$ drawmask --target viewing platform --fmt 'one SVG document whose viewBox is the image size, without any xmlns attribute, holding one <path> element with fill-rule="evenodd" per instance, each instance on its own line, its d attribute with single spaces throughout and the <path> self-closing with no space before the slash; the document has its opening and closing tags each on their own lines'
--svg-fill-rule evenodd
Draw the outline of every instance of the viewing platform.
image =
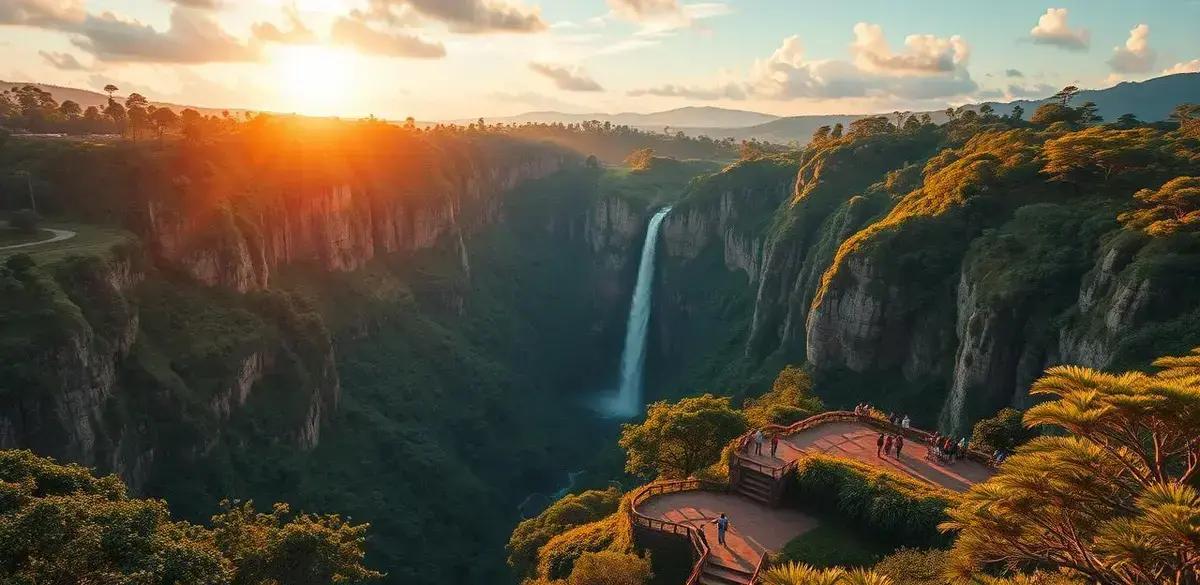
<svg viewBox="0 0 1200 585">
<path fill-rule="evenodd" d="M 687 538 L 692 547 L 694 567 L 684 585 L 747 585 L 754 582 L 768 554 L 779 551 L 787 542 L 816 527 L 819 521 L 797 510 L 778 507 L 787 479 L 805 455 L 819 453 L 850 459 L 913 478 L 930 485 L 961 492 L 996 473 L 985 454 L 974 452 L 956 463 L 942 463 L 927 457 L 930 433 L 921 430 L 900 428 L 878 418 L 842 411 L 819 414 L 786 427 L 774 426 L 762 429 L 768 437 L 761 456 L 737 450 L 731 456 L 729 485 L 693 479 L 653 483 L 638 489 L 633 495 L 631 511 L 634 530 Z M 905 444 L 900 457 L 876 455 L 876 440 L 881 432 L 905 436 Z M 725 545 L 719 545 L 714 519 L 724 512 L 731 519 Z M 770 456 L 769 436 L 778 433 L 781 438 L 775 458 Z M 748 435 L 741 436 L 733 443 L 739 446 Z"/>
</svg>

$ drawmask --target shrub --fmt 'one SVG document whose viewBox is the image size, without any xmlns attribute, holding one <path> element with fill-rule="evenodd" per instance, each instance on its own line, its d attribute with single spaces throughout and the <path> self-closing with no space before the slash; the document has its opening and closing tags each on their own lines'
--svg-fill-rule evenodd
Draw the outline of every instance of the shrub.
<svg viewBox="0 0 1200 585">
<path fill-rule="evenodd" d="M 575 527 L 550 539 L 538 552 L 538 576 L 553 579 L 564 579 L 572 573 L 576 561 L 586 553 L 592 553 L 607 550 L 614 542 L 617 530 L 615 514 L 603 520 Z"/>
<path fill-rule="evenodd" d="M 958 499 L 952 492 L 858 462 L 829 456 L 815 455 L 800 460 L 788 498 L 790 502 L 814 508 L 833 508 L 865 532 L 917 546 L 936 547 L 949 545 L 950 537 L 938 531 L 938 525 L 947 519 L 946 508 Z"/>
<path fill-rule="evenodd" d="M 536 566 L 537 551 L 556 535 L 583 524 L 597 521 L 614 513 L 617 509 L 621 496 L 620 492 L 614 488 L 603 491 L 595 490 L 587 491 L 577 495 L 568 495 L 556 502 L 536 517 L 524 520 L 514 529 L 507 546 L 509 564 L 518 576 L 525 576 Z"/>
<path fill-rule="evenodd" d="M 643 585 L 651 578 L 651 565 L 649 559 L 630 554 L 603 551 L 594 553 L 586 553 L 579 557 L 567 581 L 567 585 Z"/>
<path fill-rule="evenodd" d="M 940 549 L 921 550 L 908 548 L 901 548 L 886 557 L 874 566 L 874 572 L 891 578 L 895 585 L 942 585 L 947 582 L 943 575 L 947 565 L 949 551 Z"/>
<path fill-rule="evenodd" d="M 40 216 L 34 211 L 28 209 L 24 209 L 13 213 L 9 220 L 10 227 L 26 234 L 32 234 L 37 232 L 40 221 Z"/>
<path fill-rule="evenodd" d="M 799 367 L 787 366 L 780 372 L 769 391 L 761 396 L 748 402 L 743 409 L 750 426 L 754 428 L 764 427 L 770 424 L 788 425 L 818 413 L 824 409 L 822 401 L 811 394 L 813 383 L 809 375 Z"/>
<path fill-rule="evenodd" d="M 657 402 L 649 405 L 646 419 L 642 424 L 624 424 L 619 444 L 627 453 L 626 469 L 629 473 L 646 476 L 657 475 L 664 478 L 685 478 L 718 461 L 725 446 L 747 428 L 745 416 L 730 406 L 729 399 L 706 394 L 701 396 L 683 399 L 675 403 Z"/>
<path fill-rule="evenodd" d="M 1034 433 L 1022 424 L 1022 412 L 1012 408 L 1004 408 L 993 417 L 979 421 L 974 427 L 971 442 L 974 447 L 986 453 L 991 453 L 998 449 L 1011 453 L 1018 446 L 1033 438 Z"/>
</svg>

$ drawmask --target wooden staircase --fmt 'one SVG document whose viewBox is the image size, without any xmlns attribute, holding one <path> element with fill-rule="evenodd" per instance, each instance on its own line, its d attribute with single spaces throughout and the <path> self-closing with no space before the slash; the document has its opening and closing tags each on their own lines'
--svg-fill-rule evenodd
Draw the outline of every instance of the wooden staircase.
<svg viewBox="0 0 1200 585">
<path fill-rule="evenodd" d="M 703 585 L 749 585 L 754 575 L 742 569 L 717 563 L 710 558 L 704 565 L 698 582 Z"/>
<path fill-rule="evenodd" d="M 778 481 L 767 474 L 748 468 L 742 467 L 735 488 L 736 492 L 758 502 L 767 505 L 773 505 Z"/>
</svg>

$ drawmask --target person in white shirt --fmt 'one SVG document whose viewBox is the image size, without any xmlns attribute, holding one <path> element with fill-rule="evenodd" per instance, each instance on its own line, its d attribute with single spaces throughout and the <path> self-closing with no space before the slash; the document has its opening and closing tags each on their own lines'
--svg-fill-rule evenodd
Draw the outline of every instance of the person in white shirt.
<svg viewBox="0 0 1200 585">
<path fill-rule="evenodd" d="M 905 415 L 902 420 L 901 424 L 902 428 L 906 429 L 910 428 L 910 419 L 908 415 Z"/>
</svg>

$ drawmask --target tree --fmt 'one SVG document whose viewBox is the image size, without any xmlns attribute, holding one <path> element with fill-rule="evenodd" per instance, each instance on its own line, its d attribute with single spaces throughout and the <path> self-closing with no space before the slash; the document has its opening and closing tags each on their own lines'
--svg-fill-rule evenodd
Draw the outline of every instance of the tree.
<svg viewBox="0 0 1200 585">
<path fill-rule="evenodd" d="M 840 122 L 835 124 L 831 133 L 830 137 L 833 139 L 838 139 L 842 138 L 843 134 L 843 126 Z"/>
<path fill-rule="evenodd" d="M 81 107 L 77 102 L 70 100 L 64 100 L 59 107 L 59 112 L 64 116 L 68 118 L 78 118 L 82 113 Z"/>
<path fill-rule="evenodd" d="M 508 554 L 507 562 L 517 576 L 523 578 L 531 575 L 536 566 L 538 550 L 553 537 L 575 527 L 602 519 L 616 512 L 622 496 L 621 492 L 614 487 L 604 491 L 594 490 L 586 491 L 580 494 L 568 494 L 535 517 L 521 521 L 513 531 L 506 547 Z"/>
<path fill-rule="evenodd" d="M 1137 209 L 1119 215 L 1119 220 L 1128 228 L 1140 230 L 1152 236 L 1163 236 L 1181 232 L 1200 231 L 1200 177 L 1182 176 L 1169 181 L 1158 189 L 1142 189 L 1135 194 Z"/>
<path fill-rule="evenodd" d="M 994 107 L 990 104 L 985 103 L 979 107 L 979 114 L 986 120 L 990 121 L 995 119 L 995 112 Z"/>
<path fill-rule="evenodd" d="M 108 95 L 109 101 L 113 101 L 113 94 L 120 89 L 112 84 L 107 84 L 103 89 Z"/>
<path fill-rule="evenodd" d="M 1031 118 L 1031 123 L 1041 126 L 1049 126 L 1058 122 L 1063 122 L 1071 124 L 1076 124 L 1082 120 L 1082 113 L 1077 109 L 1054 102 L 1049 102 L 1038 107 Z"/>
<path fill-rule="evenodd" d="M 998 449 L 1010 454 L 1020 445 L 1031 439 L 1035 434 L 1024 426 L 1022 420 L 1022 412 L 1012 408 L 1004 408 L 993 417 L 979 421 L 974 425 L 971 441 L 972 445 L 985 452 L 990 453 Z"/>
<path fill-rule="evenodd" d="M 1103 121 L 1103 119 L 1098 113 L 1098 105 L 1091 101 L 1087 101 L 1078 108 L 1081 122 L 1085 124 L 1094 124 Z"/>
<path fill-rule="evenodd" d="M 889 133 L 893 132 L 895 128 L 888 120 L 886 116 L 870 116 L 856 120 L 851 123 L 848 136 L 857 138 Z"/>
<path fill-rule="evenodd" d="M 154 110 L 150 117 L 150 121 L 156 132 L 157 136 L 161 141 L 164 131 L 173 128 L 178 124 L 179 118 L 170 108 L 162 107 Z"/>
<path fill-rule="evenodd" d="M 1051 176 L 1053 180 L 1077 184 L 1088 179 L 1101 177 L 1106 180 L 1129 172 L 1148 168 L 1158 161 L 1161 149 L 1161 136 L 1152 129 L 1112 130 L 1099 127 L 1092 127 L 1081 131 L 1069 133 L 1046 142 L 1042 149 L 1046 162 L 1043 172 Z"/>
<path fill-rule="evenodd" d="M 104 110 L 104 114 L 115 124 L 121 124 L 126 118 L 126 110 L 120 103 L 110 100 Z"/>
<path fill-rule="evenodd" d="M 1173 111 L 1170 117 L 1179 124 L 1179 132 L 1186 136 L 1200 137 L 1200 104 L 1192 103 L 1178 105 Z"/>
<path fill-rule="evenodd" d="M 619 444 L 627 453 L 626 470 L 632 474 L 675 479 L 689 477 L 699 470 L 716 462 L 726 444 L 747 429 L 746 417 L 731 407 L 728 398 L 705 394 L 697 397 L 685 398 L 676 403 L 658 402 L 649 405 L 646 420 L 641 424 L 624 424 Z"/>
<path fill-rule="evenodd" d="M 829 139 L 832 130 L 829 125 L 823 125 L 816 129 L 812 135 L 810 143 L 818 145 Z"/>
<path fill-rule="evenodd" d="M 1193 585 L 1200 582 L 1200 498 L 1196 485 L 1200 475 L 1200 357 L 1199 348 L 1187 356 L 1157 359 L 1158 373 L 1133 372 L 1110 374 L 1074 366 L 1054 366 L 1030 388 L 1033 395 L 1053 398 L 1030 408 L 1024 418 L 1025 426 L 1046 425 L 1061 430 L 1062 436 L 1040 436 L 1017 450 L 997 475 L 967 491 L 941 528 L 960 531 L 952 553 L 951 570 L 958 578 L 969 578 L 986 565 L 1001 565 L 1013 571 L 1056 566 L 1087 582 L 1124 585 L 1169 583 Z"/>
<path fill-rule="evenodd" d="M 652 578 L 650 560 L 634 555 L 608 551 L 584 553 L 577 559 L 571 572 L 566 581 L 567 585 L 644 585 Z"/>
<path fill-rule="evenodd" d="M 126 98 L 125 105 L 127 109 L 136 108 L 134 107 L 146 108 L 150 105 L 148 100 L 141 94 L 135 92 L 132 93 Z"/>
<path fill-rule="evenodd" d="M 787 425 L 824 411 L 824 405 L 820 399 L 812 395 L 813 384 L 810 376 L 801 368 L 794 366 L 787 366 L 778 375 L 769 391 L 761 396 L 748 402 L 743 409 L 749 424 L 753 427 L 762 427 L 772 424 Z"/>
<path fill-rule="evenodd" d="M 1018 104 L 1013 107 L 1010 114 L 1010 119 L 1013 121 L 1018 121 L 1022 120 L 1025 112 L 1024 108 Z"/>
<path fill-rule="evenodd" d="M 648 170 L 651 166 L 656 153 L 653 148 L 642 148 L 632 152 L 624 161 L 626 165 L 635 171 L 641 171 Z"/>
<path fill-rule="evenodd" d="M 1068 107 L 1070 102 L 1079 92 L 1079 88 L 1072 85 L 1065 87 L 1050 98 L 1057 101 L 1062 107 Z"/>
<path fill-rule="evenodd" d="M 1137 116 L 1131 113 L 1125 113 L 1127 114 L 1122 114 L 1112 126 L 1118 129 L 1131 129 L 1142 125 L 1142 121 L 1137 118 Z"/>
<path fill-rule="evenodd" d="M 213 517 L 213 529 L 171 519 L 166 502 L 154 499 L 143 500 L 129 497 L 124 484 L 115 476 L 96 478 L 84 467 L 60 464 L 27 451 L 0 451 L 0 541 L 5 544 L 0 556 L 0 570 L 6 583 L 176 583 L 182 585 L 305 584 L 355 583 L 381 576 L 362 566 L 365 525 L 352 525 L 335 516 L 291 515 L 285 505 L 277 505 L 272 514 L 256 514 L 250 504 L 232 507 L 225 503 L 223 512 Z"/>
</svg>

